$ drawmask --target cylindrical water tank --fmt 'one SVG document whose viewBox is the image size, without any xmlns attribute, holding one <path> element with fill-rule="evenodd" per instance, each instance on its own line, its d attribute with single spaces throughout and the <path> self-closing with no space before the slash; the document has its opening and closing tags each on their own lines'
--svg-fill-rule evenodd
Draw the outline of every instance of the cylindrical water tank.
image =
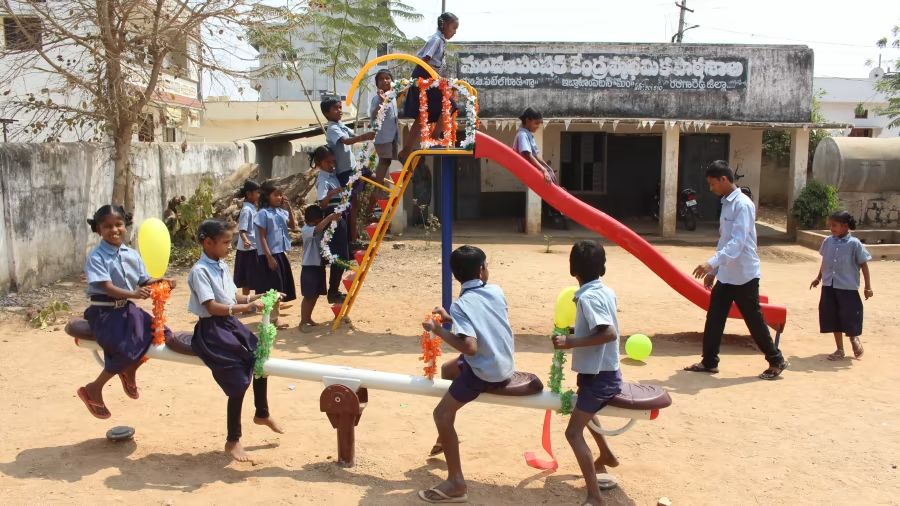
<svg viewBox="0 0 900 506">
<path fill-rule="evenodd" d="M 829 137 L 828 137 L 820 142 L 815 152 L 813 163 L 813 178 L 835 187 L 841 192 L 854 192 L 877 193 L 900 191 L 900 138 Z"/>
</svg>

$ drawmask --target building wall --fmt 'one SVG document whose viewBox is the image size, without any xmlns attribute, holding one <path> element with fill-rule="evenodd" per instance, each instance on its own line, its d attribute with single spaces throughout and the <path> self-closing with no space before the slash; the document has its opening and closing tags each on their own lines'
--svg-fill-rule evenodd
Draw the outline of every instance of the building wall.
<svg viewBox="0 0 900 506">
<path fill-rule="evenodd" d="M 459 43 L 459 76 L 477 88 L 483 117 L 517 117 L 526 106 L 538 107 L 547 117 L 705 119 L 771 122 L 809 122 L 811 113 L 813 52 L 806 46 L 683 44 L 546 43 Z M 687 68 L 691 75 L 677 75 Z"/>
<path fill-rule="evenodd" d="M 2 190 L 1 212 L 3 217 L 0 260 L 0 292 L 16 289 L 30 289 L 82 270 L 86 253 L 98 242 L 98 236 L 91 233 L 85 221 L 96 209 L 110 201 L 112 190 L 112 168 L 106 148 L 90 144 L 8 144 L 0 144 L 0 182 Z M 131 157 L 132 167 L 138 182 L 135 186 L 135 224 L 149 217 L 161 217 L 166 197 L 192 194 L 202 176 L 211 176 L 217 182 L 246 162 L 245 148 L 236 144 L 192 146 L 183 154 L 178 145 L 154 144 L 134 145 Z"/>
</svg>

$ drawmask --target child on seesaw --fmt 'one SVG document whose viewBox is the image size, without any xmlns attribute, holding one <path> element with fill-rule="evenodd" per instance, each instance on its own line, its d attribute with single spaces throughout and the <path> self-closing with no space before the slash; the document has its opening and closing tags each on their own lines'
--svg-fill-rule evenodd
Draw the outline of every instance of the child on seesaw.
<svg viewBox="0 0 900 506">
<path fill-rule="evenodd" d="M 252 460 L 240 444 L 241 432 L 241 414 L 243 399 L 252 379 L 255 409 L 254 423 L 267 426 L 276 433 L 284 433 L 277 422 L 270 417 L 267 399 L 267 378 L 252 378 L 258 338 L 233 315 L 256 312 L 264 307 L 258 300 L 262 295 L 237 295 L 237 290 L 224 259 L 228 255 L 234 234 L 227 224 L 219 220 L 205 220 L 198 228 L 198 238 L 203 250 L 200 259 L 192 268 L 188 277 L 188 284 L 190 288 L 189 311 L 199 317 L 191 343 L 192 350 L 211 369 L 214 379 L 228 397 L 227 408 L 227 437 L 224 451 L 235 460 L 244 462 Z"/>
<path fill-rule="evenodd" d="M 438 335 L 449 345 L 461 352 L 460 357 L 442 366 L 442 378 L 454 381 L 433 412 L 439 436 L 435 447 L 442 449 L 446 456 L 449 479 L 430 489 L 418 491 L 418 495 L 422 500 L 432 503 L 463 502 L 467 501 L 467 488 L 461 467 L 458 438 L 454 425 L 457 411 L 483 393 L 506 386 L 514 373 L 514 338 L 508 319 L 508 306 L 502 290 L 496 285 L 488 285 L 488 268 L 485 254 L 480 248 L 464 245 L 451 252 L 450 267 L 456 280 L 461 283 L 461 293 L 448 312 L 441 308 L 435 308 L 434 313 L 441 316 L 442 322 L 453 324 L 453 331 L 447 331 L 430 320 L 423 323 L 423 328 Z"/>
<path fill-rule="evenodd" d="M 572 349 L 572 370 L 577 372 L 577 400 L 566 430 L 566 437 L 575 455 L 586 482 L 587 494 L 585 504 L 594 505 L 602 504 L 596 472 L 605 472 L 605 466 L 616 467 L 618 463 L 603 436 L 591 430 L 601 454 L 595 462 L 591 452 L 582 434 L 587 425 L 603 407 L 621 391 L 622 377 L 619 368 L 619 326 L 616 313 L 617 305 L 615 293 L 600 279 L 606 272 L 604 247 L 593 241 L 578 241 L 570 252 L 570 274 L 576 278 L 581 288 L 575 293 L 576 313 L 574 336 L 553 336 L 553 344 L 556 349 Z"/>
<path fill-rule="evenodd" d="M 128 299 L 145 299 L 150 297 L 149 285 L 161 281 L 169 282 L 171 287 L 175 288 L 175 281 L 170 279 L 162 280 L 151 279 L 138 252 L 124 244 L 127 233 L 127 227 L 131 225 L 131 215 L 118 205 L 104 205 L 95 212 L 92 219 L 87 220 L 92 230 L 103 239 L 89 254 L 85 263 L 85 273 L 88 285 L 86 292 L 92 302 L 83 313 L 98 344 L 104 351 L 104 367 L 96 380 L 78 389 L 76 394 L 95 418 L 106 419 L 112 415 L 103 402 L 102 391 L 106 383 L 114 376 L 118 375 L 127 396 L 132 399 L 139 399 L 139 392 L 136 381 L 136 372 L 142 363 L 142 359 L 152 342 L 152 316 Z M 165 337 L 171 337 L 171 331 L 165 327 Z"/>
</svg>

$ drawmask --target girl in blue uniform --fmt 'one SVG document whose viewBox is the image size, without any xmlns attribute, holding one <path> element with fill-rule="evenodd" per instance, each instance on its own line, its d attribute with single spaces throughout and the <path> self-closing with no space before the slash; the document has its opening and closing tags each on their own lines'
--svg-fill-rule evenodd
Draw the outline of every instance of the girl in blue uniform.
<svg viewBox="0 0 900 506">
<path fill-rule="evenodd" d="M 259 277 L 259 260 L 257 252 L 256 226 L 254 222 L 257 214 L 257 209 L 260 193 L 260 187 L 257 182 L 247 179 L 237 195 L 245 200 L 238 219 L 239 233 L 235 257 L 234 278 L 235 285 L 242 289 L 243 295 L 249 295 L 251 289 L 255 288 Z"/>
<path fill-rule="evenodd" d="M 267 378 L 252 378 L 258 338 L 233 315 L 258 312 L 263 306 L 258 300 L 261 295 L 236 295 L 237 288 L 232 281 L 227 265 L 223 259 L 228 255 L 234 234 L 223 221 L 217 220 L 206 220 L 199 226 L 198 235 L 203 251 L 200 259 L 192 268 L 188 278 L 190 290 L 189 311 L 199 317 L 191 343 L 192 350 L 211 369 L 214 379 L 228 397 L 227 410 L 227 436 L 225 450 L 234 460 L 247 461 L 251 460 L 240 444 L 241 430 L 240 418 L 244 395 L 252 380 L 255 408 L 254 423 L 267 426 L 276 433 L 283 433 L 282 429 L 269 415 L 267 399 Z"/>
<path fill-rule="evenodd" d="M 291 250 L 291 241 L 288 231 L 296 229 L 296 223 L 291 205 L 284 197 L 282 190 L 270 182 L 265 182 L 260 189 L 259 210 L 254 223 L 257 228 L 258 256 L 260 261 L 259 280 L 256 286 L 258 294 L 273 289 L 283 294 L 283 302 L 296 300 L 296 291 L 294 279 L 286 252 Z M 286 325 L 278 325 L 278 307 L 272 310 L 272 323 L 286 329 Z"/>
<path fill-rule="evenodd" d="M 152 316 L 127 299 L 147 299 L 150 295 L 149 285 L 159 281 L 151 279 L 138 252 L 124 244 L 132 217 L 120 206 L 104 205 L 87 221 L 92 231 L 98 233 L 102 239 L 86 258 L 85 271 L 88 286 L 86 291 L 91 303 L 84 313 L 97 342 L 104 351 L 104 367 L 96 380 L 78 389 L 77 394 L 92 415 L 101 419 L 109 418 L 111 414 L 105 405 L 102 395 L 103 386 L 114 376 L 118 375 L 127 396 L 133 399 L 139 399 L 139 392 L 136 381 L 136 372 L 152 340 Z M 170 330 L 165 328 L 166 338 L 171 336 Z M 174 280 L 166 280 L 174 287 Z"/>
</svg>

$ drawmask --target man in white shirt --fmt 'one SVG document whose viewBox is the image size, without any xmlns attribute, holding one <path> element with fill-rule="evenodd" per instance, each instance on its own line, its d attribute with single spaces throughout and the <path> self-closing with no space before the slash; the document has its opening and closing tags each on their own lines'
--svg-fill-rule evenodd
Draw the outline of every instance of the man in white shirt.
<svg viewBox="0 0 900 506">
<path fill-rule="evenodd" d="M 755 225 L 755 208 L 752 200 L 741 192 L 734 182 L 734 174 L 725 161 L 719 160 L 712 163 L 707 170 L 706 177 L 710 190 L 721 198 L 720 235 L 716 253 L 706 262 L 698 266 L 693 273 L 695 277 L 704 279 L 704 285 L 711 290 L 709 306 L 704 330 L 702 362 L 685 367 L 686 371 L 696 372 L 717 373 L 721 340 L 732 302 L 738 307 L 756 344 L 765 355 L 769 367 L 759 375 L 760 379 L 772 380 L 778 377 L 788 365 L 773 341 L 760 308 L 759 295 L 760 261 L 757 251 L 757 239 Z"/>
</svg>

